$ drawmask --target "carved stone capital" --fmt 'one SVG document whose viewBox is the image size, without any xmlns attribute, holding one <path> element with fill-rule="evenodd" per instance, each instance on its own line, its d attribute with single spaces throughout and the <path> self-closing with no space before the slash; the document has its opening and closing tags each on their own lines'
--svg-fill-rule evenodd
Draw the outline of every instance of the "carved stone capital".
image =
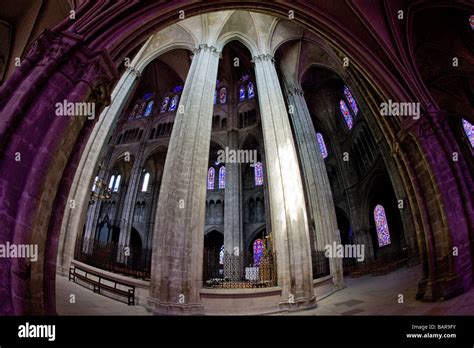
<svg viewBox="0 0 474 348">
<path fill-rule="evenodd" d="M 253 64 L 254 63 L 257 63 L 266 61 L 270 61 L 270 62 L 274 63 L 275 61 L 273 56 L 269 54 L 261 54 L 256 56 L 255 55 L 252 59 Z"/>
<path fill-rule="evenodd" d="M 88 100 L 104 106 L 109 105 L 110 101 L 111 87 L 113 83 L 119 76 L 118 72 L 107 51 L 103 51 L 98 53 L 92 53 L 86 46 L 81 49 L 76 51 L 75 53 L 62 68 L 62 73 L 71 80 L 74 85 L 80 82 L 86 83 L 90 87 L 91 91 Z"/>
<path fill-rule="evenodd" d="M 216 52 L 217 54 L 217 48 L 211 45 L 205 44 L 200 44 L 199 46 L 192 51 L 194 52 L 192 53 L 197 54 L 201 52 Z"/>
<path fill-rule="evenodd" d="M 32 64 L 41 65 L 47 65 L 52 62 L 56 64 L 66 61 L 75 48 L 81 43 L 83 37 L 76 34 L 67 32 L 63 33 L 57 33 L 50 30 L 45 30 L 31 45 L 25 59 L 29 60 Z"/>
<path fill-rule="evenodd" d="M 304 91 L 303 90 L 299 88 L 294 86 L 291 86 L 287 88 L 287 90 L 288 94 L 294 96 L 302 96 L 304 95 Z"/>
<path fill-rule="evenodd" d="M 131 74 L 135 75 L 137 79 L 138 78 L 141 76 L 141 71 L 132 66 L 128 66 L 127 69 L 127 71 Z"/>
</svg>

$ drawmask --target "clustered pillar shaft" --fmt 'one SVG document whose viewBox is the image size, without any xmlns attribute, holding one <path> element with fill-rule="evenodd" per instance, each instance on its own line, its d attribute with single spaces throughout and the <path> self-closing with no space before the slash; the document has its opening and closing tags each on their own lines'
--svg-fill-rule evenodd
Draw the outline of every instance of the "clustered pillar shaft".
<svg viewBox="0 0 474 348">
<path fill-rule="evenodd" d="M 212 124 L 213 100 L 218 68 L 219 54 L 214 47 L 203 44 L 196 51 L 186 80 L 171 137 L 163 175 L 153 242 L 152 277 L 149 305 L 155 313 L 170 314 L 198 314 L 203 312 L 200 300 L 200 292 L 202 285 L 203 251 L 205 214 L 206 178 Z"/>
<path fill-rule="evenodd" d="M 295 146 L 284 100 L 273 59 L 270 55 L 260 55 L 254 58 L 256 77 L 265 148 L 270 205 L 272 233 L 277 260 L 278 285 L 282 287 L 282 306 L 293 307 L 302 307 L 314 304 L 310 242 L 306 209 L 304 194 Z"/>
<path fill-rule="evenodd" d="M 241 192 L 240 167 L 240 163 L 226 163 L 226 178 L 224 214 L 224 248 L 226 257 L 234 258 L 236 262 L 244 253 L 243 246 L 241 207 Z M 234 261 L 224 263 L 224 276 L 227 278 L 236 279 L 240 278 L 243 272 L 243 267 L 232 267 Z M 232 129 L 229 133 L 229 144 L 231 149 L 237 149 L 239 145 L 238 131 Z"/>
<path fill-rule="evenodd" d="M 306 186 L 310 216 L 314 225 L 314 241 L 316 251 L 321 252 L 325 251 L 325 246 L 334 242 L 339 243 L 340 239 L 337 228 L 337 223 L 335 210 L 328 176 L 325 167 L 324 160 L 320 152 L 319 145 L 316 134 L 308 108 L 302 90 L 294 87 L 288 87 L 289 107 L 293 107 L 290 115 L 293 125 L 297 142 Z M 333 277 L 334 286 L 341 286 L 343 281 L 342 276 L 342 263 L 340 259 L 334 258 L 330 258 L 330 270 Z"/>
</svg>

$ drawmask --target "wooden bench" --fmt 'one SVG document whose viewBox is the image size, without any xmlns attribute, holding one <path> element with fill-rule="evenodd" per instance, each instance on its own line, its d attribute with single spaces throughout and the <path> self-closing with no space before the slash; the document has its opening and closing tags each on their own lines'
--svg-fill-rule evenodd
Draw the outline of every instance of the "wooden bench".
<svg viewBox="0 0 474 348">
<path fill-rule="evenodd" d="M 106 290 L 112 293 L 122 296 L 126 297 L 128 305 L 135 305 L 135 286 L 124 283 L 107 277 L 100 274 L 77 266 L 70 267 L 69 276 L 69 281 L 76 282 L 77 279 L 92 285 L 94 293 L 101 293 L 101 290 Z M 106 284 L 105 282 L 113 283 L 113 285 Z M 124 288 L 117 288 L 118 285 Z"/>
</svg>

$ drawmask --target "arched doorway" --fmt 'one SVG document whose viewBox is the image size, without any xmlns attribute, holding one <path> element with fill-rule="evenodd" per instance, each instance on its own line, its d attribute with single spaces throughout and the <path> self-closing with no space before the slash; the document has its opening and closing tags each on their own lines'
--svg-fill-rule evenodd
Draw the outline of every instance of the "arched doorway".
<svg viewBox="0 0 474 348">
<path fill-rule="evenodd" d="M 133 269 L 137 269 L 141 268 L 142 264 L 143 250 L 142 240 L 138 231 L 133 227 L 132 228 L 130 238 L 130 253 L 129 266 Z"/>
<path fill-rule="evenodd" d="M 209 281 L 213 279 L 222 279 L 224 276 L 223 249 L 224 243 L 224 237 L 222 233 L 216 230 L 213 230 L 205 235 L 204 241 L 203 274 L 203 282 Z"/>
</svg>

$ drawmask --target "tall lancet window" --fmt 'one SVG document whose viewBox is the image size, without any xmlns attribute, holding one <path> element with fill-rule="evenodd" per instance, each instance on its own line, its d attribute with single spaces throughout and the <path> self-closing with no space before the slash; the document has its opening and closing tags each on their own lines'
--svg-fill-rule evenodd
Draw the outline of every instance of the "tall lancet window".
<svg viewBox="0 0 474 348">
<path fill-rule="evenodd" d="M 219 170 L 219 189 L 225 189 L 226 171 L 226 170 L 225 166 L 222 166 Z"/>
<path fill-rule="evenodd" d="M 384 207 L 381 205 L 377 205 L 374 210 L 374 217 L 379 247 L 382 247 L 391 244 L 391 240 L 385 211 Z"/>
<path fill-rule="evenodd" d="M 263 167 L 261 162 L 257 162 L 254 167 L 255 173 L 255 186 L 258 186 L 263 185 Z"/>
<path fill-rule="evenodd" d="M 94 193 L 96 189 L 96 184 L 99 178 L 100 177 L 96 176 L 93 183 L 92 190 Z"/>
<path fill-rule="evenodd" d="M 260 265 L 260 262 L 263 255 L 264 247 L 264 243 L 262 239 L 256 239 L 253 246 L 254 258 L 254 266 L 257 267 Z"/>
<path fill-rule="evenodd" d="M 346 104 L 343 100 L 340 100 L 340 110 L 343 116 L 345 122 L 349 130 L 352 129 L 353 125 L 353 119 L 351 114 Z"/>
<path fill-rule="evenodd" d="M 112 190 L 114 183 L 115 179 L 115 175 L 112 175 L 112 177 L 110 179 L 108 187 L 111 191 Z"/>
<path fill-rule="evenodd" d="M 141 192 L 147 192 L 148 190 L 150 175 L 150 173 L 146 172 L 148 173 L 145 173 L 143 180 Z"/>
<path fill-rule="evenodd" d="M 153 100 L 151 101 L 149 101 L 146 109 L 144 115 L 144 117 L 146 117 L 150 116 L 153 110 L 153 106 L 154 102 Z"/>
<path fill-rule="evenodd" d="M 222 245 L 220 249 L 219 256 L 219 264 L 222 265 L 224 264 L 224 260 L 225 254 L 224 245 Z"/>
<path fill-rule="evenodd" d="M 162 113 L 166 112 L 168 105 L 169 101 L 169 97 L 165 97 L 162 102 L 160 106 L 160 113 Z"/>
<path fill-rule="evenodd" d="M 468 120 L 463 119 L 462 122 L 464 131 L 470 143 L 472 148 L 474 148 L 474 125 L 467 121 Z"/>
<path fill-rule="evenodd" d="M 254 86 L 252 82 L 249 82 L 247 87 L 248 97 L 250 99 L 254 98 L 255 95 L 254 90 Z"/>
<path fill-rule="evenodd" d="M 131 114 L 130 113 L 129 119 L 131 119 L 135 118 L 138 112 L 139 108 L 140 105 L 137 102 L 134 106 L 134 107 Z"/>
<path fill-rule="evenodd" d="M 136 117 L 137 118 L 138 118 L 142 117 L 145 111 L 147 103 L 146 101 L 142 101 L 144 102 L 140 103 L 139 109 L 137 114 Z"/>
<path fill-rule="evenodd" d="M 344 86 L 344 94 L 351 107 L 352 110 L 355 116 L 357 116 L 358 112 L 358 107 L 356 102 L 347 86 Z"/>
<path fill-rule="evenodd" d="M 215 169 L 212 167 L 211 166 L 208 170 L 207 184 L 207 188 L 208 190 L 212 190 L 214 189 L 215 179 Z"/>
<path fill-rule="evenodd" d="M 316 134 L 321 154 L 324 159 L 328 157 L 328 152 L 322 134 L 318 133 Z"/>
<path fill-rule="evenodd" d="M 245 99 L 246 95 L 246 93 L 244 85 L 241 85 L 239 88 L 239 100 L 241 101 Z"/>
<path fill-rule="evenodd" d="M 176 94 L 172 99 L 170 104 L 169 111 L 173 111 L 176 110 L 178 104 L 179 98 L 178 94 L 177 96 Z"/>
<path fill-rule="evenodd" d="M 122 175 L 118 175 L 115 181 L 115 183 L 113 187 L 113 192 L 118 192 L 120 186 L 121 176 Z"/>
<path fill-rule="evenodd" d="M 224 87 L 223 86 L 220 90 L 219 95 L 219 103 L 221 104 L 225 104 L 227 100 L 227 89 Z"/>
</svg>

